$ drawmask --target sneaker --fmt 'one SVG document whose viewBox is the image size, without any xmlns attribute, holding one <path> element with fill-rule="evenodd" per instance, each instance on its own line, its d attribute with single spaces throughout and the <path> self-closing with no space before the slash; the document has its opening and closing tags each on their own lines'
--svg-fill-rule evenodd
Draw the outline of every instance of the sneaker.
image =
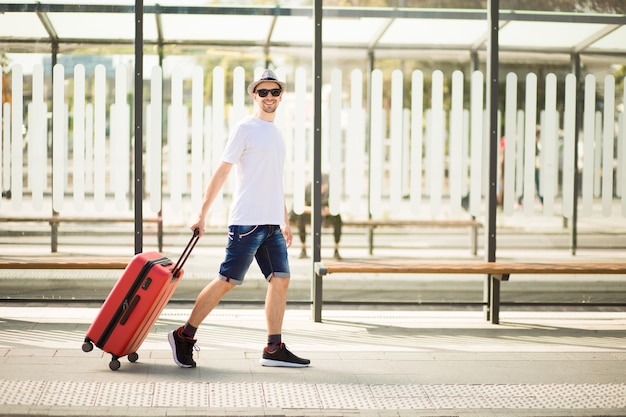
<svg viewBox="0 0 626 417">
<path fill-rule="evenodd" d="M 300 259 L 304 259 L 308 257 L 307 254 L 307 252 L 305 248 L 302 248 L 300 252 L 299 257 Z"/>
<path fill-rule="evenodd" d="M 306 367 L 310 365 L 310 360 L 301 358 L 289 351 L 283 343 L 281 343 L 280 348 L 271 353 L 265 347 L 263 351 L 262 359 L 260 361 L 261 365 L 275 367 Z"/>
<path fill-rule="evenodd" d="M 341 259 L 342 261 L 342 258 L 340 254 L 339 253 L 338 249 L 335 249 L 334 252 L 333 256 L 334 260 L 340 261 Z"/>
<path fill-rule="evenodd" d="M 192 368 L 196 367 L 196 363 L 193 359 L 193 350 L 198 348 L 195 347 L 196 339 L 185 337 L 180 334 L 181 328 L 173 331 L 168 334 L 168 339 L 172 349 L 174 362 L 179 366 L 185 368 Z"/>
</svg>

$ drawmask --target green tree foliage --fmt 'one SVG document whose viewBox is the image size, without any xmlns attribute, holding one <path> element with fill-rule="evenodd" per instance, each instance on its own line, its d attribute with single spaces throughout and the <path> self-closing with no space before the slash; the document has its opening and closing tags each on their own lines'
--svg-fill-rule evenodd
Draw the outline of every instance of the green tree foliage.
<svg viewBox="0 0 626 417">
<path fill-rule="evenodd" d="M 612 74 L 615 78 L 616 82 L 616 86 L 617 86 L 622 89 L 625 87 L 626 71 L 626 66 L 623 65 Z"/>
<path fill-rule="evenodd" d="M 8 71 L 9 62 L 10 62 L 8 58 L 4 52 L 0 52 L 0 64 L 5 72 Z"/>
<path fill-rule="evenodd" d="M 596 13 L 626 13 L 626 2 L 622 0 L 512 0 L 500 0 L 500 9 L 504 10 L 549 11 L 567 12 Z M 325 6 L 341 6 L 345 7 L 349 6 L 360 7 L 406 7 L 410 8 L 479 9 L 486 9 L 489 0 L 328 0 L 323 2 Z"/>
<path fill-rule="evenodd" d="M 9 65 L 10 61 L 3 51 L 0 55 L 0 66 L 2 67 L 2 71 L 0 73 L 0 80 L 2 93 L 0 99 L 0 103 L 9 102 L 11 99 L 10 88 L 10 84 L 9 79 L 7 75 L 9 72 Z"/>
<path fill-rule="evenodd" d="M 601 13 L 626 13 L 626 4 L 621 0 L 578 0 L 574 1 L 568 0 L 501 0 L 500 5 L 501 9 L 524 10 L 553 11 L 564 12 L 579 12 L 588 13 L 592 12 Z"/>
</svg>

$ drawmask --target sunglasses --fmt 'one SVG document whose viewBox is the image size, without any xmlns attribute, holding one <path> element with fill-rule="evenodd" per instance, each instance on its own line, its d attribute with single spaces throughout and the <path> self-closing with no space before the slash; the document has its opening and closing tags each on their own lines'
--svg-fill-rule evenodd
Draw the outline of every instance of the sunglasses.
<svg viewBox="0 0 626 417">
<path fill-rule="evenodd" d="M 282 91 L 279 87 L 275 89 L 260 89 L 256 90 L 256 93 L 261 97 L 267 97 L 270 92 L 273 97 L 279 97 Z"/>
</svg>

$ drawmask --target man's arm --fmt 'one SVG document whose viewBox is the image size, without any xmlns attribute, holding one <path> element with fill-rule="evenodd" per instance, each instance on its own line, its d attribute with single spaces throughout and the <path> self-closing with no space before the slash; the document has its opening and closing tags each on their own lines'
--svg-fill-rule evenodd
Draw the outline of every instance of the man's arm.
<svg viewBox="0 0 626 417">
<path fill-rule="evenodd" d="M 287 247 L 290 247 L 292 243 L 293 237 L 289 222 L 289 215 L 286 206 L 286 202 L 284 205 L 284 224 L 281 228 L 284 237 L 286 242 Z"/>
<path fill-rule="evenodd" d="M 197 228 L 200 230 L 200 236 L 203 236 L 204 233 L 205 219 L 208 212 L 218 193 L 227 179 L 233 165 L 233 164 L 222 161 L 214 173 L 207 187 L 201 209 L 196 222 L 190 227 L 192 231 Z"/>
</svg>

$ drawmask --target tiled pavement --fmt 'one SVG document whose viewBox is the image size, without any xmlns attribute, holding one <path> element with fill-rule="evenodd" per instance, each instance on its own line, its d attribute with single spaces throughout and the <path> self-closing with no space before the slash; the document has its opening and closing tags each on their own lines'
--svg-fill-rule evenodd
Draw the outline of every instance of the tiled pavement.
<svg viewBox="0 0 626 417">
<path fill-rule="evenodd" d="M 166 309 L 139 352 L 139 362 L 132 364 L 124 360 L 119 371 L 108 370 L 109 356 L 96 349 L 86 354 L 81 349 L 85 332 L 98 311 L 98 305 L 75 303 L 21 303 L 0 301 L 0 416 L 356 416 L 460 416 L 626 416 L 626 311 L 622 309 L 559 309 L 524 311 L 507 306 L 501 313 L 501 325 L 488 324 L 480 311 L 458 308 L 453 311 L 421 308 L 413 311 L 370 306 L 324 307 L 324 323 L 313 323 L 309 308 L 290 306 L 285 323 L 284 340 L 293 351 L 312 360 L 312 367 L 301 369 L 263 368 L 258 362 L 265 339 L 264 314 L 260 308 L 225 305 L 211 314 L 199 331 L 198 368 L 182 370 L 174 365 L 165 334 L 184 321 L 189 312 L 189 305 L 172 305 Z M 539 224 L 518 216 L 517 222 L 508 219 L 499 238 L 499 259 L 570 259 L 567 234 L 560 230 L 562 221 L 558 217 Z M 52 286 L 64 294 L 74 294 L 79 285 L 83 294 L 103 297 L 113 281 L 108 275 L 90 282 L 78 270 L 75 276 L 0 271 L 1 291 L 19 289 L 25 297 L 35 297 Z M 598 215 L 580 226 L 587 234 L 581 237 L 576 260 L 623 260 L 626 223 L 614 224 Z M 421 234 L 402 255 L 436 259 L 468 257 L 466 232 Z M 414 288 L 414 280 L 400 278 L 371 279 L 355 277 L 327 282 L 328 299 L 366 292 L 374 298 L 382 288 L 394 287 L 398 294 Z M 181 296 L 192 297 L 210 276 L 223 252 L 220 244 L 207 244 L 208 236 L 189 262 Z M 309 300 L 311 260 L 292 259 L 294 298 Z M 430 290 L 450 293 L 462 287 L 466 294 L 481 290 L 481 282 L 441 278 L 424 280 L 436 285 Z M 589 277 L 564 277 L 554 280 L 537 279 L 542 288 L 551 287 L 544 299 L 589 282 Z M 14 245 L 11 235 L 2 240 L 3 253 L 49 254 L 49 245 Z M 513 289 L 537 302 L 534 278 L 526 280 L 511 279 L 504 290 L 509 296 Z M 364 257 L 363 234 L 348 234 L 342 254 L 347 257 Z M 395 237 L 377 236 L 376 256 L 400 256 Z M 95 249 L 66 236 L 61 249 L 66 253 L 89 254 Z M 621 277 L 603 278 L 602 294 L 623 294 L 625 284 Z M 175 242 L 168 236 L 168 249 L 174 257 L 188 236 L 182 234 Z M 249 280 L 244 287 L 253 289 L 263 290 L 262 280 Z M 117 245 L 100 246 L 114 254 L 124 249 Z M 591 233 L 609 229 L 611 233 Z"/>
<path fill-rule="evenodd" d="M 300 369 L 264 368 L 258 362 L 265 335 L 263 313 L 259 308 L 219 308 L 207 320 L 198 333 L 197 369 L 182 369 L 174 366 L 165 333 L 183 321 L 190 310 L 186 308 L 167 308 L 140 350 L 138 363 L 123 362 L 119 371 L 108 370 L 109 356 L 96 349 L 86 354 L 80 350 L 85 331 L 99 309 L 95 306 L 48 306 L 0 305 L 0 415 L 224 416 L 585 416 L 626 415 L 626 312 L 503 312 L 500 326 L 485 322 L 480 311 L 325 310 L 324 323 L 312 323 L 308 309 L 290 308 L 286 318 L 284 339 L 293 351 L 312 360 L 312 367 Z"/>
</svg>

